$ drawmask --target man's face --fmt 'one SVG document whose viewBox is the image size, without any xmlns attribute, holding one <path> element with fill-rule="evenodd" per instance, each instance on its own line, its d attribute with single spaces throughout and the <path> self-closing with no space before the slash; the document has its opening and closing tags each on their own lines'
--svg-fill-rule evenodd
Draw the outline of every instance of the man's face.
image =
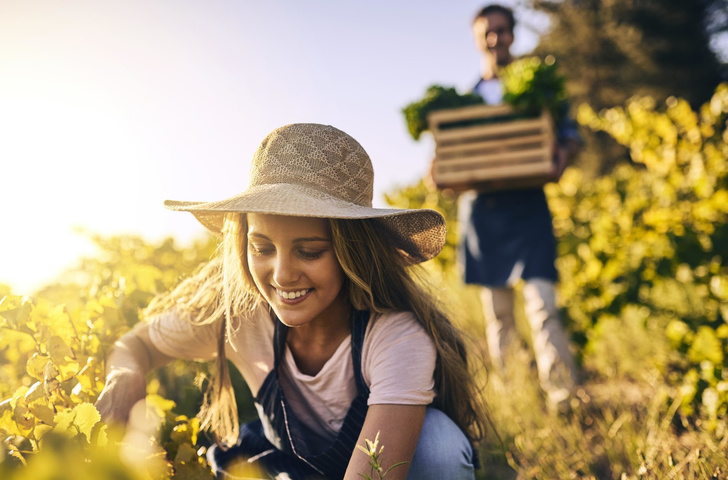
<svg viewBox="0 0 728 480">
<path fill-rule="evenodd" d="M 514 38 L 511 25 L 507 17 L 500 13 L 495 12 L 477 19 L 472 26 L 477 48 L 483 53 L 493 57 L 498 65 L 505 65 L 511 62 L 510 48 L 513 42 Z"/>
</svg>

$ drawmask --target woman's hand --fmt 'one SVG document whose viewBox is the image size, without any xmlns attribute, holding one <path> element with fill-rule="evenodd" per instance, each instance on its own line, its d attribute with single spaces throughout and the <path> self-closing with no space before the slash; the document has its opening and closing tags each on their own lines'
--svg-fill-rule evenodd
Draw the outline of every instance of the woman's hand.
<svg viewBox="0 0 728 480">
<path fill-rule="evenodd" d="M 139 369 L 121 368 L 115 368 L 107 376 L 105 385 L 95 405 L 101 415 L 103 421 L 107 423 L 118 423 L 123 425 L 127 423 L 131 409 L 137 402 L 144 399 L 146 395 L 146 381 L 145 376 Z"/>
<path fill-rule="evenodd" d="M 172 358 L 165 355 L 154 346 L 149 337 L 149 325 L 144 323 L 138 325 L 132 330 L 120 338 L 115 344 L 107 360 L 107 373 L 105 385 L 95 405 L 105 422 L 126 424 L 132 407 L 146 396 L 146 374 L 152 370 L 169 362 Z"/>
</svg>

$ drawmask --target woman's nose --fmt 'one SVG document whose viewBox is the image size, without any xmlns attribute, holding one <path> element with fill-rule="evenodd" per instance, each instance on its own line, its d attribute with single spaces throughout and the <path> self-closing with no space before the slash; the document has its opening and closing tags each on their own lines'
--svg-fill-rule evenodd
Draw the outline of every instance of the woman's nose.
<svg viewBox="0 0 728 480">
<path fill-rule="evenodd" d="M 283 287 L 295 283 L 300 277 L 300 272 L 296 266 L 296 262 L 288 257 L 287 256 L 279 255 L 276 260 L 274 267 L 273 281 L 279 286 Z"/>
</svg>

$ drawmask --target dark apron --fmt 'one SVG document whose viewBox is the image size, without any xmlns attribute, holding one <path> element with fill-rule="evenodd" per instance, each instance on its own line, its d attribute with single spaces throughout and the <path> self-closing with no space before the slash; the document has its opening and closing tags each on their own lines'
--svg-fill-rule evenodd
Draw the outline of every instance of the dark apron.
<svg viewBox="0 0 728 480">
<path fill-rule="evenodd" d="M 352 332 L 351 347 L 355 382 L 357 393 L 345 417 L 341 428 L 333 442 L 321 450 L 315 451 L 307 440 L 306 429 L 298 420 L 286 401 L 279 382 L 278 369 L 284 353 L 288 328 L 275 318 L 274 351 L 274 368 L 265 379 L 255 400 L 260 419 L 241 426 L 240 436 L 236 445 L 225 451 L 220 448 L 211 449 L 209 457 L 213 469 L 223 478 L 219 471 L 231 460 L 240 456 L 252 458 L 272 477 L 285 472 L 294 480 L 325 477 L 332 480 L 343 478 L 363 425 L 368 408 L 369 389 L 364 381 L 361 370 L 361 357 L 364 336 L 370 313 L 366 311 L 354 311 L 352 315 Z"/>
</svg>

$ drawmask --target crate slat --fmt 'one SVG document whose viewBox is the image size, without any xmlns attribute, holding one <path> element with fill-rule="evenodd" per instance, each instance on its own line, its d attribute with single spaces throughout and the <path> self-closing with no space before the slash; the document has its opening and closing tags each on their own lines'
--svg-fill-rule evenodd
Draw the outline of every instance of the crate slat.
<svg viewBox="0 0 728 480">
<path fill-rule="evenodd" d="M 545 133 L 547 130 L 543 120 L 540 117 L 535 119 L 520 119 L 507 122 L 482 125 L 477 125 L 441 130 L 436 133 L 433 133 L 433 137 L 438 144 L 447 144 L 481 138 L 503 137 L 533 133 Z"/>
<path fill-rule="evenodd" d="M 436 125 L 443 123 L 473 119 L 514 114 L 514 110 L 509 105 L 475 105 L 453 109 L 438 110 L 429 114 L 428 120 Z"/>
<path fill-rule="evenodd" d="M 514 150 L 529 149 L 543 144 L 543 134 L 537 134 L 511 138 L 453 144 L 453 145 L 436 146 L 436 155 L 444 160 L 453 156 L 491 152 L 495 153 L 505 150 Z"/>
<path fill-rule="evenodd" d="M 469 168 L 476 170 L 479 169 L 485 170 L 494 166 L 505 164 L 517 164 L 545 163 L 541 160 L 550 153 L 550 149 L 541 147 L 524 150 L 499 152 L 495 154 L 476 155 L 472 155 L 460 157 L 455 157 L 436 163 L 435 170 L 447 170 Z M 550 168 L 550 161 L 548 165 Z"/>
<path fill-rule="evenodd" d="M 477 187 L 494 180 L 502 188 L 543 185 L 552 170 L 553 122 L 547 111 L 537 118 L 520 118 L 511 107 L 506 105 L 479 105 L 433 112 L 428 117 L 428 124 L 436 145 L 433 175 L 437 185 L 442 188 L 454 186 Z M 472 120 L 475 124 L 466 124 Z"/>
<path fill-rule="evenodd" d="M 545 179 L 551 171 L 551 166 L 546 167 L 541 164 L 516 164 L 514 165 L 502 165 L 491 168 L 486 171 L 479 171 L 484 175 L 478 175 L 478 171 L 469 170 L 457 171 L 434 172 L 434 178 L 437 185 L 448 184 L 455 184 L 480 183 L 492 180 L 509 179 L 507 178 L 537 177 Z"/>
</svg>

